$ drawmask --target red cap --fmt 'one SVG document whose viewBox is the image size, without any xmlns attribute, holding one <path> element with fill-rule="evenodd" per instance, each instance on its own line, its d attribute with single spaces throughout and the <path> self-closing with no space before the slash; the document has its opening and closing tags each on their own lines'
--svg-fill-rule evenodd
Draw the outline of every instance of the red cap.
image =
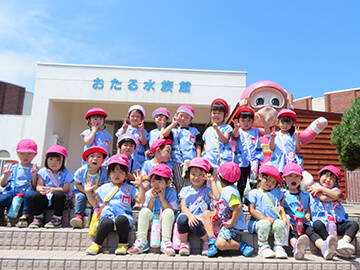
<svg viewBox="0 0 360 270">
<path fill-rule="evenodd" d="M 336 167 L 332 165 L 329 165 L 322 168 L 322 169 L 318 171 L 318 175 L 322 172 L 326 170 L 327 170 L 333 173 L 338 179 L 339 182 L 341 179 L 341 173 L 340 169 L 339 169 Z"/>
<path fill-rule="evenodd" d="M 48 149 L 45 154 L 46 157 L 48 153 L 57 153 L 62 155 L 66 158 L 68 157 L 68 153 L 65 147 L 60 145 L 54 145 L 49 148 Z"/>
<path fill-rule="evenodd" d="M 295 112 L 289 109 L 283 109 L 278 113 L 277 118 L 279 118 L 285 116 L 287 116 L 291 118 L 295 121 L 297 120 L 297 117 Z"/>
<path fill-rule="evenodd" d="M 283 176 L 287 176 L 294 173 L 295 174 L 300 175 L 302 178 L 302 167 L 299 165 L 295 163 L 289 163 L 285 165 L 283 169 Z"/>
<path fill-rule="evenodd" d="M 277 180 L 278 183 L 282 183 L 283 181 L 280 176 L 280 174 L 277 168 L 271 165 L 261 165 L 259 171 L 259 173 L 262 173 L 270 176 Z"/>
<path fill-rule="evenodd" d="M 202 157 L 196 157 L 191 160 L 189 165 L 188 168 L 195 167 L 201 168 L 208 172 L 210 171 L 212 167 L 209 161 Z"/>
<path fill-rule="evenodd" d="M 225 106 L 226 110 L 225 118 L 226 117 L 227 117 L 229 113 L 229 108 L 228 104 L 224 99 L 218 98 L 214 100 L 211 104 L 211 107 L 214 103 L 219 102 Z"/>
<path fill-rule="evenodd" d="M 102 115 L 106 118 L 107 117 L 107 113 L 101 108 L 93 108 L 89 110 L 88 111 L 86 114 L 85 119 L 88 119 L 90 116 L 95 115 Z"/>
<path fill-rule="evenodd" d="M 150 174 L 150 178 L 153 175 L 157 175 L 166 178 L 171 178 L 172 174 L 172 172 L 171 170 L 167 165 L 163 164 L 158 164 L 151 169 Z"/>
<path fill-rule="evenodd" d="M 99 152 L 107 156 L 108 154 L 106 150 L 101 146 L 91 146 L 91 147 L 84 151 L 82 155 L 83 160 L 86 161 L 87 157 L 91 154 L 97 152 Z"/>
<path fill-rule="evenodd" d="M 150 148 L 150 150 L 152 153 L 156 153 L 154 152 L 160 147 L 164 145 L 172 145 L 173 141 L 169 139 L 158 139 L 156 140 L 152 143 L 152 144 Z"/>
<path fill-rule="evenodd" d="M 220 176 L 224 179 L 232 183 L 234 183 L 240 179 L 241 173 L 240 166 L 233 162 L 227 162 L 220 166 L 219 166 L 217 170 Z"/>
<path fill-rule="evenodd" d="M 240 108 L 236 114 L 236 118 L 238 118 L 239 114 L 242 112 L 250 112 L 253 116 L 254 117 L 255 117 L 255 113 L 254 113 L 253 109 L 250 109 L 252 108 L 245 106 L 244 106 L 240 107 Z"/>
<path fill-rule="evenodd" d="M 28 139 L 24 139 L 20 141 L 17 146 L 16 151 L 17 152 L 29 153 L 33 153 L 37 154 L 37 145 L 34 140 Z"/>
<path fill-rule="evenodd" d="M 128 167 L 129 167 L 129 161 L 127 156 L 123 154 L 116 154 L 112 156 L 111 156 L 108 162 L 108 166 L 115 163 L 117 164 L 124 165 Z"/>
</svg>

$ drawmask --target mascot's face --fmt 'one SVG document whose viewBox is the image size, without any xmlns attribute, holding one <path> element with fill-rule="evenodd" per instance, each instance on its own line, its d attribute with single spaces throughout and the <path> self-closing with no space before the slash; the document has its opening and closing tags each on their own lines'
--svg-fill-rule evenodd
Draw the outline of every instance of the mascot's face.
<svg viewBox="0 0 360 270">
<path fill-rule="evenodd" d="M 277 125 L 277 115 L 280 110 L 284 108 L 288 108 L 289 106 L 287 98 L 287 94 L 285 90 L 280 86 L 273 82 L 269 81 L 263 81 L 252 84 L 248 87 L 244 92 L 241 98 L 242 105 L 246 105 L 252 108 L 256 112 L 263 115 L 270 127 Z M 255 118 L 254 127 L 261 127 L 262 125 L 259 119 Z"/>
</svg>

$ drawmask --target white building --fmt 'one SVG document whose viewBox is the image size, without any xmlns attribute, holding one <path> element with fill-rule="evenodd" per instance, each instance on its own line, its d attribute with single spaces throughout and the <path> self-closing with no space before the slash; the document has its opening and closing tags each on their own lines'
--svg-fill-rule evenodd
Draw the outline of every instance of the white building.
<svg viewBox="0 0 360 270">
<path fill-rule="evenodd" d="M 131 105 L 140 104 L 146 109 L 145 128 L 149 131 L 155 127 L 151 114 L 153 110 L 160 106 L 168 108 L 172 116 L 180 104 L 188 104 L 194 107 L 195 113 L 193 124 L 200 130 L 204 130 L 206 124 L 209 120 L 211 102 L 216 98 L 223 98 L 229 103 L 230 111 L 234 108 L 246 86 L 246 72 L 172 69 L 156 68 L 122 67 L 54 64 L 39 63 L 37 67 L 37 73 L 31 115 L 16 116 L 4 115 L 0 116 L 0 123 L 3 129 L 0 139 L 0 150 L 5 150 L 9 152 L 12 159 L 17 159 L 16 148 L 18 141 L 24 138 L 30 138 L 36 141 L 38 145 L 38 155 L 34 161 L 43 167 L 43 157 L 47 148 L 56 143 L 64 145 L 69 153 L 67 168 L 73 172 L 80 166 L 82 153 L 84 144 L 79 135 L 88 126 L 84 117 L 88 109 L 95 107 L 101 107 L 107 112 L 106 129 L 113 136 L 122 123 L 122 119 L 126 118 L 128 109 Z M 110 147 L 115 152 L 116 140 L 115 136 Z"/>
</svg>

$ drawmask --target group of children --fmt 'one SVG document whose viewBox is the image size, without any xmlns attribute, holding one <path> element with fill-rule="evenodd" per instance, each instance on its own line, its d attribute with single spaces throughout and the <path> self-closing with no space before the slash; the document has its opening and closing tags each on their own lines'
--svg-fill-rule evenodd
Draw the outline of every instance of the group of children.
<svg viewBox="0 0 360 270">
<path fill-rule="evenodd" d="M 296 154 L 300 149 L 299 129 L 294 126 L 296 115 L 292 110 L 284 109 L 277 114 L 279 131 L 271 130 L 262 115 L 256 114 L 250 107 L 240 107 L 233 122 L 234 128 L 224 122 L 230 110 L 225 100 L 216 99 L 211 104 L 210 123 L 203 136 L 191 123 L 196 113 L 190 105 L 181 105 L 169 125 L 170 113 L 166 108 L 159 107 L 152 114 L 157 128 L 148 133 L 144 128 L 145 110 L 141 105 L 130 106 L 127 119 L 116 133 L 118 154 L 110 156 L 109 144 L 113 137 L 104 129 L 106 113 L 102 108 L 90 108 L 85 117 L 89 127 L 80 134 L 85 144 L 82 159 L 83 165 L 73 175 L 64 167 L 68 153 L 63 146 L 53 145 L 45 153 L 45 168 L 39 169 L 32 161 L 37 153 L 36 143 L 28 138 L 20 141 L 17 147 L 19 164 L 5 169 L 1 178 L 1 186 L 6 188 L 0 196 L 0 225 L 4 225 L 4 210 L 9 208 L 16 194 L 24 194 L 23 214 L 18 221 L 17 227 L 45 228 L 56 228 L 61 226 L 62 213 L 65 202 L 75 194 L 75 215 L 70 221 L 72 228 L 82 228 L 86 222 L 83 217 L 90 207 L 99 211 L 100 222 L 92 245 L 86 250 L 87 254 L 97 254 L 105 238 L 114 230 L 118 233 L 119 241 L 115 254 L 135 254 L 146 252 L 151 247 L 159 246 L 162 253 L 174 257 L 176 248 L 183 257 L 191 254 L 189 232 L 203 240 L 202 254 L 211 257 L 216 255 L 219 250 L 237 250 L 245 256 L 250 256 L 254 250 L 248 243 L 235 241 L 238 232 L 247 230 L 258 235 L 259 255 L 268 258 L 288 258 L 283 246 L 291 243 L 295 259 L 303 259 L 309 239 L 320 249 L 325 259 L 330 259 L 336 254 L 343 257 L 349 257 L 355 252 L 351 243 L 358 229 L 358 224 L 349 220 L 339 200 L 343 194 L 336 185 L 341 178 L 340 169 L 329 165 L 319 171 L 319 185 L 313 185 L 306 191 L 300 189 L 302 174 L 301 160 Z M 136 241 L 129 248 L 128 235 L 134 223 L 132 212 L 133 202 L 140 208 Z M 273 153 L 269 164 L 259 164 L 265 160 L 259 137 L 270 134 L 269 146 Z M 149 243 L 147 238 L 149 229 L 155 223 L 160 223 L 161 240 L 159 245 Z M 246 225 L 242 204 L 247 180 L 257 183 L 244 199 L 251 215 L 250 221 Z M 344 236 L 339 242 L 332 232 L 329 236 L 327 228 L 329 220 L 335 220 L 338 235 Z M 44 210 L 50 207 L 54 208 L 54 216 L 44 225 Z M 256 116 L 263 124 L 263 128 L 252 128 Z M 274 249 L 267 243 L 270 235 L 274 236 Z M 172 240 L 176 234 L 180 242 L 178 246 Z M 284 180 L 287 186 L 283 189 L 277 188 Z M 31 213 L 34 217 L 32 223 L 28 224 Z M 299 212 L 305 216 L 301 219 L 297 216 Z M 230 140 L 234 142 L 234 152 Z"/>
</svg>

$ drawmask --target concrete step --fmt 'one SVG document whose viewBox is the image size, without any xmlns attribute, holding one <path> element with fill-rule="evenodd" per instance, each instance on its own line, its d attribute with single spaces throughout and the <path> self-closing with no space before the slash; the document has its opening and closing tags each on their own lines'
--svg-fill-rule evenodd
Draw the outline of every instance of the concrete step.
<svg viewBox="0 0 360 270">
<path fill-rule="evenodd" d="M 344 260 L 336 257 L 330 261 L 325 261 L 321 257 L 314 255 L 307 255 L 305 260 L 297 261 L 293 258 L 285 259 L 264 259 L 258 256 L 246 258 L 242 256 L 221 255 L 214 258 L 209 258 L 198 255 L 192 255 L 188 257 L 177 256 L 173 257 L 168 257 L 164 255 L 149 253 L 137 255 L 129 255 L 99 254 L 95 256 L 86 255 L 85 252 L 69 251 L 59 251 L 25 250 L 21 252 L 14 250 L 2 249 L 0 252 L 0 268 L 3 269 L 91 269 L 140 269 L 162 269 L 171 270 L 204 269 L 208 270 L 217 269 L 228 270 L 232 269 L 245 270 L 250 269 L 259 270 L 263 269 L 270 270 L 301 270 L 305 269 L 324 270 L 351 270 L 360 269 L 360 265 L 359 256 L 350 260 Z"/>
</svg>

